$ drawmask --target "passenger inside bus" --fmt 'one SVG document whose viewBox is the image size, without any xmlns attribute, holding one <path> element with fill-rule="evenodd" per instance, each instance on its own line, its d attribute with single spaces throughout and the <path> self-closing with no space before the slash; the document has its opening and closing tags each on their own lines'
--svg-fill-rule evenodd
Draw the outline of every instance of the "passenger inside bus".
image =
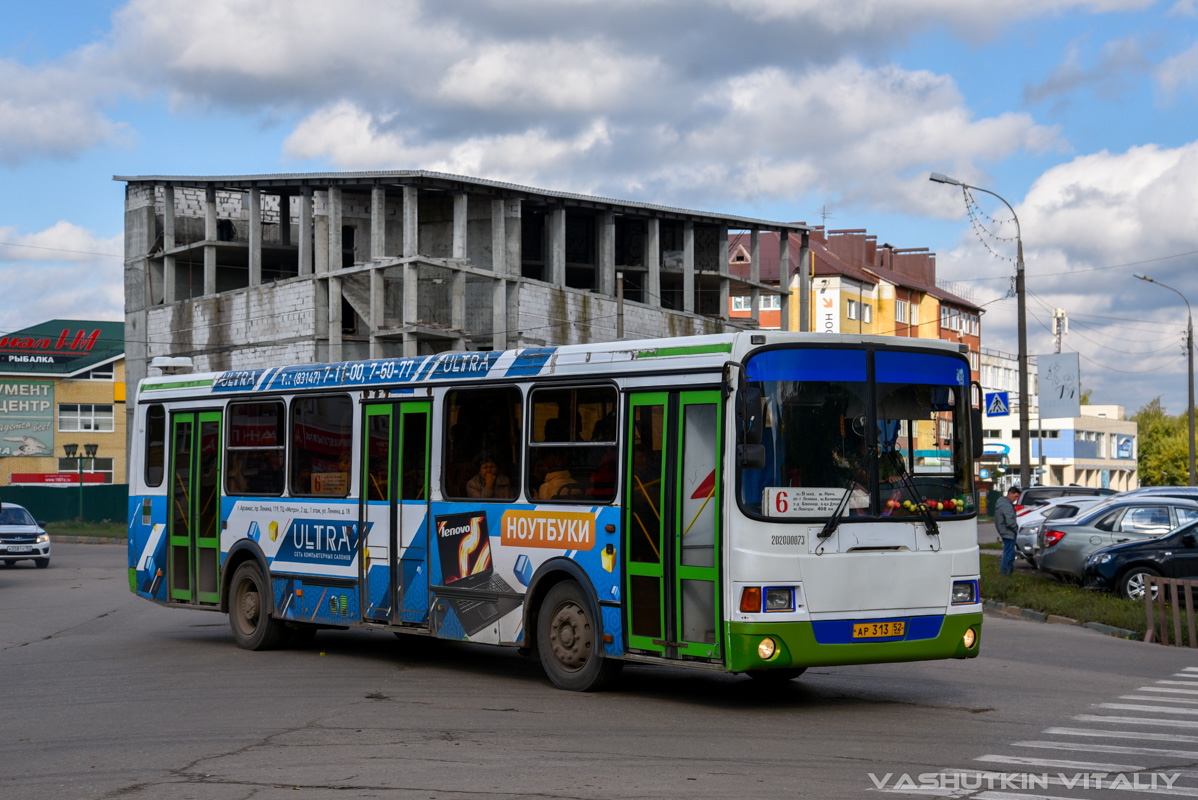
<svg viewBox="0 0 1198 800">
<path fill-rule="evenodd" d="M 544 500 L 579 497 L 583 495 L 582 489 L 569 470 L 565 452 L 556 448 L 546 450 L 541 456 L 540 466 L 545 472 L 544 480 L 537 493 L 537 499 Z"/>
<path fill-rule="evenodd" d="M 466 483 L 466 495 L 473 498 L 494 498 L 511 499 L 515 497 L 510 480 L 507 476 L 500 473 L 496 459 L 489 453 L 484 453 L 478 458 L 479 465 L 477 474 Z"/>
</svg>

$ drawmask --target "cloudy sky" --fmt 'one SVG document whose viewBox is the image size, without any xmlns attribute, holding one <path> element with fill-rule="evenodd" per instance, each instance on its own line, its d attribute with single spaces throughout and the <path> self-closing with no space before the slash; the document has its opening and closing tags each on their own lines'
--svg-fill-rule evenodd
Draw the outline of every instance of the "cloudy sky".
<svg viewBox="0 0 1198 800">
<path fill-rule="evenodd" d="M 1132 277 L 1145 272 L 1198 302 L 1198 8 L 1196 0 L 993 0 L 430 0 L 80 1 L 8 5 L 0 32 L 0 234 L 0 330 L 8 331 L 55 317 L 122 317 L 123 186 L 112 175 L 269 173 L 359 169 L 430 169 L 626 199 L 846 228 L 864 228 L 897 247 L 928 247 L 939 254 L 939 277 L 984 306 L 983 345 L 1015 352 L 1015 301 L 1007 296 L 1014 269 L 1009 212 L 982 194 L 972 221 L 960 190 L 927 181 L 933 170 L 994 190 L 1016 207 L 1025 241 L 1031 353 L 1052 352 L 1051 309 L 1064 307 L 1071 321 L 1064 348 L 1081 353 L 1082 380 L 1100 402 L 1122 402 L 1130 412 L 1160 393 L 1174 414 L 1185 408 L 1184 303 L 1176 294 Z"/>
</svg>

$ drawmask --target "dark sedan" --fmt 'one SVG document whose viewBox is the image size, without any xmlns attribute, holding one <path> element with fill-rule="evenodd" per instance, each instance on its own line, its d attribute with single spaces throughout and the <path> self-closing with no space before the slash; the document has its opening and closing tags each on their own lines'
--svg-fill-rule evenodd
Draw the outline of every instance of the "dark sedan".
<svg viewBox="0 0 1198 800">
<path fill-rule="evenodd" d="M 1087 587 L 1113 591 L 1131 599 L 1143 599 L 1145 590 L 1145 577 L 1150 576 L 1187 579 L 1198 579 L 1198 523 L 1191 523 L 1165 536 L 1106 547 L 1088 556 L 1084 568 L 1084 580 Z"/>
</svg>

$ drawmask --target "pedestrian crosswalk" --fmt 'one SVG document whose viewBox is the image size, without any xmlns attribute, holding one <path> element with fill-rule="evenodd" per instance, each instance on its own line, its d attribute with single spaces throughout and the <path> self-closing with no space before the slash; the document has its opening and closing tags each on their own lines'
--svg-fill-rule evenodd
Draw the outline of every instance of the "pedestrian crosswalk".
<svg viewBox="0 0 1198 800">
<path fill-rule="evenodd" d="M 913 776 L 892 777 L 881 785 L 875 779 L 873 792 L 926 797 L 970 798 L 974 800 L 1124 800 L 1135 797 L 1198 797 L 1198 667 L 1187 668 L 1093 707 L 1089 711 L 1075 715 L 1068 724 L 1046 728 L 1036 739 L 1010 742 L 1002 751 L 977 756 L 969 766 Z"/>
</svg>

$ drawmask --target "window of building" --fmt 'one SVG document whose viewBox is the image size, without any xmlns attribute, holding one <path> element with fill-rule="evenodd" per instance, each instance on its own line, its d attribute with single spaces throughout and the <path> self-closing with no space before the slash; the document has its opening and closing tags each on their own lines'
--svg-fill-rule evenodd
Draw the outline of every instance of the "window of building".
<svg viewBox="0 0 1198 800">
<path fill-rule="evenodd" d="M 161 485 L 165 468 L 166 415 L 163 405 L 150 405 L 146 413 L 145 466 L 145 480 L 148 486 L 155 487 Z"/>
<path fill-rule="evenodd" d="M 919 311 L 917 303 L 913 301 L 910 306 L 910 324 L 917 327 L 919 323 Z"/>
<path fill-rule="evenodd" d="M 858 319 L 858 302 L 855 300 L 847 300 L 847 319 L 854 320 Z"/>
<path fill-rule="evenodd" d="M 863 304 L 862 310 L 863 314 L 863 322 L 868 323 L 872 323 L 872 304 Z"/>
<path fill-rule="evenodd" d="M 292 494 L 312 496 L 348 496 L 351 477 L 352 432 L 353 403 L 347 395 L 296 398 L 292 404 L 290 463 L 290 486 Z"/>
<path fill-rule="evenodd" d="M 983 429 L 982 434 L 983 438 L 1001 438 L 1001 429 Z"/>
<path fill-rule="evenodd" d="M 261 402 L 230 404 L 226 418 L 227 431 L 225 464 L 226 490 L 229 495 L 258 495 L 277 496 L 283 493 L 285 481 L 284 459 L 285 443 L 285 408 L 282 401 L 265 401 Z"/>
<path fill-rule="evenodd" d="M 103 483 L 109 484 L 113 483 L 114 458 L 58 458 L 58 473 L 77 474 L 80 470 L 80 462 L 82 462 L 82 473 L 99 474 L 103 476 Z"/>
<path fill-rule="evenodd" d="M 114 380 L 115 374 L 115 362 L 99 366 L 79 375 L 74 376 L 73 380 L 106 381 L 110 381 Z"/>
<path fill-rule="evenodd" d="M 781 306 L 781 296 L 774 294 L 768 294 L 762 296 L 760 300 L 760 306 L 762 310 L 767 310 L 771 311 L 780 310 Z"/>
<path fill-rule="evenodd" d="M 530 396 L 531 416 L 529 436 L 529 488 L 534 500 L 557 502 L 609 503 L 615 498 L 618 472 L 618 394 L 613 386 L 534 390 Z"/>
<path fill-rule="evenodd" d="M 942 305 L 940 308 L 940 327 L 946 329 L 950 327 L 951 321 L 951 313 L 948 307 Z"/>
<path fill-rule="evenodd" d="M 522 437 L 522 397 L 519 389 L 512 387 L 448 391 L 445 402 L 446 433 L 444 437 L 443 468 L 443 494 L 453 499 L 510 500 L 517 498 L 520 493 Z"/>
<path fill-rule="evenodd" d="M 751 298 L 748 296 L 732 296 L 732 310 L 740 312 L 750 312 Z"/>
<path fill-rule="evenodd" d="M 978 353 L 974 351 L 969 351 L 969 359 L 972 370 L 978 370 L 979 366 L 979 357 Z"/>
<path fill-rule="evenodd" d="M 63 432 L 114 432 L 114 420 L 113 405 L 89 404 L 58 404 L 58 431 Z"/>
<path fill-rule="evenodd" d="M 895 312 L 896 322 L 904 323 L 908 323 L 908 313 L 909 305 L 907 301 L 900 300 L 896 300 L 895 305 Z"/>
</svg>

